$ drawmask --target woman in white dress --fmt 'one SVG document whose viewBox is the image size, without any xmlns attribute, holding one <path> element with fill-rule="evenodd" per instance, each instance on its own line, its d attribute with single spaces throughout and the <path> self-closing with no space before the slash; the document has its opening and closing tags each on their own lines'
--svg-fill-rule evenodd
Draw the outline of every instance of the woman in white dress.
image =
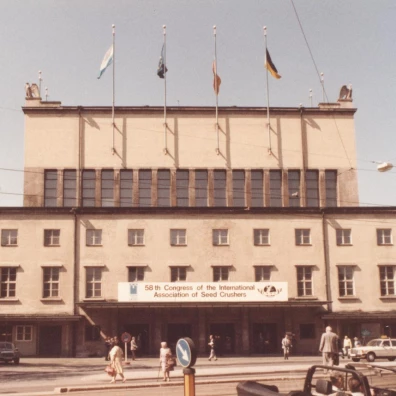
<svg viewBox="0 0 396 396">
<path fill-rule="evenodd" d="M 109 383 L 115 383 L 116 381 L 117 374 L 119 374 L 122 379 L 122 383 L 126 381 L 126 378 L 124 377 L 122 364 L 123 352 L 121 348 L 117 345 L 114 345 L 110 351 L 109 355 L 110 357 L 110 362 L 111 366 L 115 369 L 114 374 L 112 379 Z"/>
<path fill-rule="evenodd" d="M 159 359 L 161 367 L 163 374 L 163 381 L 170 381 L 169 373 L 170 369 L 168 365 L 167 364 L 168 357 L 171 356 L 171 352 L 170 348 L 167 347 L 167 343 L 165 342 L 161 342 L 160 355 Z"/>
</svg>

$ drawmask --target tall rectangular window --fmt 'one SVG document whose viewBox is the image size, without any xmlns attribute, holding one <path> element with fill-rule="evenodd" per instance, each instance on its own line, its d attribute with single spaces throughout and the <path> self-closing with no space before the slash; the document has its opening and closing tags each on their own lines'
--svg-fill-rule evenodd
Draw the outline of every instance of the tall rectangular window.
<svg viewBox="0 0 396 396">
<path fill-rule="evenodd" d="M 65 170 L 63 177 L 63 206 L 68 207 L 73 207 L 77 206 L 77 175 L 76 170 Z"/>
<path fill-rule="evenodd" d="M 19 341 L 32 341 L 32 326 L 26 326 L 20 325 L 22 326 L 16 326 L 16 340 Z"/>
<path fill-rule="evenodd" d="M 16 277 L 17 269 L 14 267 L 3 267 L 1 268 L 0 269 L 0 297 L 3 298 L 11 298 L 16 296 Z"/>
<path fill-rule="evenodd" d="M 60 244 L 60 230 L 58 229 L 47 229 L 45 230 L 44 231 L 44 246 L 48 247 L 53 246 L 59 246 Z"/>
<path fill-rule="evenodd" d="M 377 229 L 377 244 L 380 245 L 392 245 L 392 230 L 390 229 Z"/>
<path fill-rule="evenodd" d="M 354 270 L 353 266 L 339 266 L 338 269 L 338 274 L 339 296 L 341 297 L 352 296 L 355 294 L 354 289 Z"/>
<path fill-rule="evenodd" d="M 301 245 L 309 245 L 311 244 L 310 233 L 310 229 L 295 229 L 295 241 L 296 245 L 300 246 Z"/>
<path fill-rule="evenodd" d="M 251 173 L 251 207 L 263 207 L 264 203 L 263 184 L 263 176 L 264 174 L 262 170 L 252 170 Z"/>
<path fill-rule="evenodd" d="M 47 267 L 43 269 L 43 298 L 59 297 L 59 275 L 60 271 L 58 267 Z"/>
<path fill-rule="evenodd" d="M 267 266 L 256 266 L 255 269 L 255 280 L 256 282 L 265 281 L 269 281 L 271 277 L 271 266 Z"/>
<path fill-rule="evenodd" d="M 114 171 L 112 170 L 102 170 L 101 175 L 101 206 L 104 207 L 114 207 Z"/>
<path fill-rule="evenodd" d="M 86 298 L 90 298 L 101 297 L 102 295 L 102 268 L 98 267 L 90 267 L 86 268 Z"/>
<path fill-rule="evenodd" d="M 128 282 L 131 282 L 144 281 L 145 267 L 138 266 L 134 266 L 132 267 L 128 267 Z"/>
<path fill-rule="evenodd" d="M 168 170 L 158 170 L 157 177 L 157 188 L 158 206 L 163 207 L 169 207 L 170 205 L 170 171 Z"/>
<path fill-rule="evenodd" d="M 185 267 L 171 267 L 171 282 L 184 281 L 186 281 L 187 272 L 187 268 Z"/>
<path fill-rule="evenodd" d="M 347 245 L 352 245 L 351 236 L 351 229 L 336 229 L 336 241 L 338 246 Z"/>
<path fill-rule="evenodd" d="M 195 206 L 200 207 L 207 207 L 208 205 L 208 172 L 205 170 L 196 170 L 195 173 Z"/>
<path fill-rule="evenodd" d="M 232 171 L 232 179 L 233 184 L 232 186 L 233 206 L 236 207 L 242 207 L 246 206 L 245 201 L 245 172 L 242 170 L 236 170 Z"/>
<path fill-rule="evenodd" d="M 142 207 L 150 207 L 151 205 L 151 198 L 152 174 L 151 170 L 139 170 L 139 206 Z"/>
<path fill-rule="evenodd" d="M 300 207 L 300 171 L 298 170 L 289 170 L 288 173 L 288 184 L 289 206 L 292 207 Z"/>
<path fill-rule="evenodd" d="M 1 246 L 17 246 L 18 244 L 18 230 L 16 229 L 2 229 L 1 232 Z"/>
<path fill-rule="evenodd" d="M 263 246 L 268 245 L 270 244 L 269 239 L 269 229 L 254 229 L 254 245 L 257 246 Z"/>
<path fill-rule="evenodd" d="M 185 246 L 187 245 L 186 234 L 186 229 L 171 229 L 170 232 L 170 242 L 171 246 Z"/>
<path fill-rule="evenodd" d="M 120 206 L 123 207 L 131 207 L 133 202 L 133 171 L 131 170 L 121 170 L 120 173 Z"/>
<path fill-rule="evenodd" d="M 213 174 L 214 178 L 214 206 L 221 207 L 227 206 L 226 201 L 226 171 L 220 170 L 214 170 Z"/>
<path fill-rule="evenodd" d="M 305 174 L 306 186 L 306 206 L 309 207 L 319 207 L 319 174 L 317 170 L 306 170 Z"/>
<path fill-rule="evenodd" d="M 270 206 L 273 207 L 282 207 L 282 172 L 279 170 L 270 170 Z"/>
<path fill-rule="evenodd" d="M 180 207 L 188 207 L 189 205 L 189 171 L 187 170 L 177 170 L 176 173 L 176 205 Z"/>
<path fill-rule="evenodd" d="M 57 170 L 45 170 L 44 177 L 44 206 L 47 207 L 56 207 L 57 205 L 57 189 L 58 175 Z"/>
<path fill-rule="evenodd" d="M 84 170 L 82 174 L 82 206 L 85 207 L 94 207 L 95 205 L 95 194 L 96 178 L 96 174 L 95 170 Z"/>
<path fill-rule="evenodd" d="M 312 267 L 310 266 L 300 266 L 302 267 L 297 267 L 297 288 L 298 296 L 300 297 L 307 296 L 311 296 L 313 295 L 312 274 Z"/>
<path fill-rule="evenodd" d="M 129 229 L 128 232 L 128 245 L 131 246 L 144 246 L 144 229 Z"/>
<path fill-rule="evenodd" d="M 224 245 L 229 245 L 228 230 L 229 229 L 213 229 L 212 240 L 213 238 L 213 245 L 217 246 Z"/>
<path fill-rule="evenodd" d="M 102 230 L 100 229 L 87 229 L 86 232 L 86 246 L 101 246 L 102 244 Z"/>
<path fill-rule="evenodd" d="M 328 207 L 336 207 L 337 205 L 337 171 L 335 170 L 326 170 L 325 173 L 325 179 L 326 197 L 326 201 L 325 206 Z"/>
<path fill-rule="evenodd" d="M 215 282 L 228 281 L 229 277 L 229 267 L 225 266 L 214 266 L 213 269 L 213 281 Z"/>
<path fill-rule="evenodd" d="M 395 296 L 395 270 L 396 266 L 390 265 L 388 266 L 381 266 L 379 267 L 380 275 L 380 284 L 381 296 Z"/>
</svg>

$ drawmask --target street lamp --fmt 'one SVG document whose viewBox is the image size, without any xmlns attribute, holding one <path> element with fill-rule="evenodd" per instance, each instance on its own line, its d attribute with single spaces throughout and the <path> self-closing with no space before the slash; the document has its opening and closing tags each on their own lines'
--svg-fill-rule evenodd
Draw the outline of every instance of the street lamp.
<svg viewBox="0 0 396 396">
<path fill-rule="evenodd" d="M 391 327 L 388 325 L 386 325 L 385 328 L 388 328 L 389 336 L 389 338 L 392 338 L 391 331 Z"/>
<path fill-rule="evenodd" d="M 379 163 L 377 166 L 377 170 L 380 172 L 386 172 L 392 169 L 394 165 L 388 162 L 382 162 L 384 163 Z"/>
</svg>

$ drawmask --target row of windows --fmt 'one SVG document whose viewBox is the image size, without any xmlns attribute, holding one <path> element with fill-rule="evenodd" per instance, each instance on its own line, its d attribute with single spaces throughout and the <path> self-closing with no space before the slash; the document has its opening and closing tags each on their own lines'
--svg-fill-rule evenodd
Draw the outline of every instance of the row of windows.
<svg viewBox="0 0 396 396">
<path fill-rule="evenodd" d="M 1 246 L 18 246 L 18 229 L 1 229 Z M 145 246 L 145 229 L 128 229 L 128 246 Z M 170 229 L 170 245 L 175 246 L 187 246 L 187 229 Z M 263 246 L 270 245 L 270 229 L 253 229 L 253 243 L 257 246 Z M 60 246 L 60 229 L 44 229 L 44 246 Z M 102 229 L 86 229 L 86 246 L 102 246 Z M 213 245 L 229 245 L 229 229 L 212 229 L 212 236 Z M 311 229 L 295 229 L 295 245 L 311 245 Z M 352 245 L 352 234 L 351 229 L 336 229 L 336 242 L 338 246 L 347 245 Z M 376 229 L 377 245 L 393 245 L 392 233 L 392 229 Z"/>
<path fill-rule="evenodd" d="M 305 177 L 305 207 L 320 207 L 319 186 L 319 170 L 288 170 L 286 180 L 283 176 L 282 170 L 269 170 L 268 183 L 269 187 L 265 190 L 265 170 L 250 170 L 250 183 L 247 183 L 247 174 L 245 170 L 233 170 L 227 181 L 228 173 L 224 170 L 176 170 L 174 179 L 169 169 L 158 169 L 155 178 L 152 170 L 142 169 L 137 171 L 122 169 L 119 174 L 119 197 L 121 207 L 130 207 L 134 206 L 145 207 L 157 206 L 164 207 L 172 206 L 170 197 L 175 196 L 175 205 L 181 207 L 187 207 L 191 205 L 191 198 L 194 197 L 194 207 L 209 207 L 209 195 L 213 195 L 213 202 L 210 206 L 221 207 L 229 206 L 238 207 L 246 207 L 248 202 L 250 207 L 262 207 L 266 205 L 265 195 L 269 195 L 267 205 L 274 207 L 281 207 L 285 205 L 283 197 L 283 181 L 287 180 L 287 193 L 290 207 L 298 207 L 302 206 L 301 197 L 301 177 Z M 100 193 L 100 202 L 102 207 L 115 207 L 115 171 L 111 169 L 100 170 L 100 187 L 97 186 L 97 170 L 83 170 L 81 180 L 81 206 L 86 207 L 95 207 L 96 195 Z M 57 207 L 57 198 L 60 194 L 58 179 L 60 173 L 56 170 L 46 170 L 44 174 L 44 207 Z M 63 207 L 77 207 L 77 170 L 63 170 Z M 325 191 L 323 199 L 326 207 L 337 207 L 337 170 L 326 170 L 324 174 Z M 153 203 L 152 192 L 156 188 L 157 201 Z M 230 196 L 227 197 L 227 185 L 231 186 Z"/>
<path fill-rule="evenodd" d="M 60 283 L 60 271 L 59 267 L 45 267 L 43 270 L 43 289 L 42 298 L 60 298 L 60 293 L 59 285 Z M 352 297 L 356 296 L 354 278 L 355 266 L 349 265 L 344 266 L 338 266 L 338 288 L 340 297 Z M 297 292 L 298 297 L 314 296 L 313 287 L 313 266 L 296 266 Z M 16 298 L 17 269 L 13 267 L 2 267 L 0 270 L 0 278 L 1 298 Z M 88 267 L 86 270 L 86 298 L 97 298 L 102 297 L 102 267 Z M 379 266 L 380 292 L 381 296 L 395 296 L 396 266 Z M 170 282 L 187 281 L 188 266 L 175 266 L 170 268 Z M 273 267 L 268 265 L 254 267 L 254 278 L 256 282 L 271 280 L 271 272 Z M 223 282 L 229 280 L 230 271 L 230 267 L 226 266 L 213 266 L 213 282 Z M 145 275 L 146 267 L 128 267 L 128 282 L 141 282 L 145 281 Z"/>
</svg>

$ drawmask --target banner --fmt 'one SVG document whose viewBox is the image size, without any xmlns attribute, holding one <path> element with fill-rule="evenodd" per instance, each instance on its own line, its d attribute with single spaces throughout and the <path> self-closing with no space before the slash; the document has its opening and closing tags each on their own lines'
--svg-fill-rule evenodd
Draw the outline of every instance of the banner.
<svg viewBox="0 0 396 396">
<path fill-rule="evenodd" d="M 287 282 L 185 282 L 164 282 L 152 283 L 140 282 L 132 283 L 124 282 L 118 284 L 118 302 L 185 302 L 263 302 L 288 301 L 288 286 Z"/>
</svg>

